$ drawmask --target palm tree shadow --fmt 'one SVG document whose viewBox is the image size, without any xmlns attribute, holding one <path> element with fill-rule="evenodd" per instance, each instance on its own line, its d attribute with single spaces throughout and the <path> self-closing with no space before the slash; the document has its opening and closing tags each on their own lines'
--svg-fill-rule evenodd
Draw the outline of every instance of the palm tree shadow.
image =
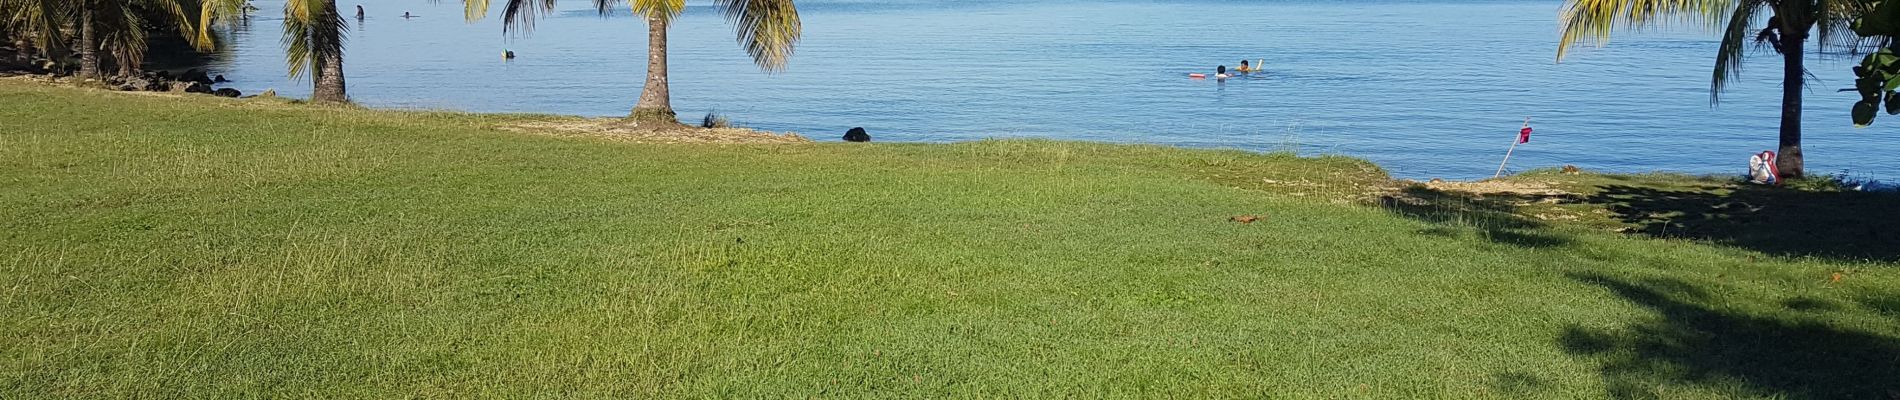
<svg viewBox="0 0 1900 400">
<path fill-rule="evenodd" d="M 1462 192 L 1438 190 L 1420 186 L 1406 187 L 1396 194 L 1380 197 L 1381 208 L 1402 216 L 1439 225 L 1421 233 L 1444 236 L 1455 236 L 1459 228 L 1472 228 L 1491 242 L 1529 248 L 1543 248 L 1564 246 L 1570 243 L 1569 238 L 1548 232 L 1546 224 L 1517 213 L 1517 203 L 1544 200 L 1544 196 L 1516 194 L 1501 194 L 1479 195 Z"/>
<path fill-rule="evenodd" d="M 1634 282 L 1593 274 L 1570 274 L 1571 279 L 1605 288 L 1617 295 L 1657 313 L 1659 318 L 1624 329 L 1599 329 L 1576 326 L 1568 327 L 1558 343 L 1569 353 L 1598 357 L 1604 361 L 1600 371 L 1612 398 L 1655 398 L 1663 395 L 1655 390 L 1664 386 L 1690 385 L 1710 389 L 1730 391 L 1729 396 L 1759 396 L 1797 398 L 1900 398 L 1900 339 L 1800 320 L 1736 313 L 1704 306 L 1708 295 L 1692 285 L 1674 279 L 1656 279 Z"/>
<path fill-rule="evenodd" d="M 1718 187 L 1703 187 L 1698 190 L 1669 190 L 1613 184 L 1584 199 L 1585 203 L 1602 205 L 1618 219 L 1633 226 L 1634 232 L 1655 237 L 1695 239 L 1749 249 L 1777 256 L 1811 256 L 1850 260 L 1900 261 L 1900 230 L 1891 229 L 1891 224 L 1900 220 L 1900 196 L 1886 193 L 1805 191 L 1746 185 L 1719 194 Z"/>
</svg>

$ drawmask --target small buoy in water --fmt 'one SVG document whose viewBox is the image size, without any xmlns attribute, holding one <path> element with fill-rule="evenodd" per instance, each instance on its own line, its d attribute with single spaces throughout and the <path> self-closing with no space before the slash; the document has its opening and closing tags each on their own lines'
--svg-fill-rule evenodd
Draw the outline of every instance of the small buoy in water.
<svg viewBox="0 0 1900 400">
<path fill-rule="evenodd" d="M 1187 76 L 1192 79 L 1201 79 L 1205 78 L 1205 74 L 1199 73 L 1191 73 Z"/>
<path fill-rule="evenodd" d="M 513 59 L 516 57 L 514 52 L 508 50 L 504 50 L 502 57 L 505 60 Z"/>
</svg>

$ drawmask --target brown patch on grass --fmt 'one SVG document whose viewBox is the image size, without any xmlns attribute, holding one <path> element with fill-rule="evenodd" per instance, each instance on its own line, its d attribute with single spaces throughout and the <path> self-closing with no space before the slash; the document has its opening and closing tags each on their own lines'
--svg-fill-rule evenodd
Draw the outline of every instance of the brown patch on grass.
<svg viewBox="0 0 1900 400">
<path fill-rule="evenodd" d="M 623 119 L 577 119 L 568 119 L 529 121 L 503 125 L 498 128 L 508 131 L 549 136 L 594 138 L 615 141 L 641 143 L 718 143 L 727 144 L 750 143 L 806 143 L 812 141 L 794 133 L 777 133 L 739 128 L 702 128 L 679 125 L 663 126 L 649 126 Z"/>
<path fill-rule="evenodd" d="M 1514 195 L 1545 196 L 1569 196 L 1575 194 L 1570 192 L 1553 187 L 1546 183 L 1541 182 L 1510 180 L 1487 180 L 1469 182 L 1441 181 L 1425 182 L 1424 186 L 1433 190 L 1449 192 L 1459 192 L 1477 195 Z"/>
</svg>

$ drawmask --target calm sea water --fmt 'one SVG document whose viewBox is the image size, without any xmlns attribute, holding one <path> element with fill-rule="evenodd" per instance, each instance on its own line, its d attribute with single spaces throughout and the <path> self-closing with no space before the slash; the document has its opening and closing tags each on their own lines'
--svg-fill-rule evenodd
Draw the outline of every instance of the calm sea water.
<svg viewBox="0 0 1900 400">
<path fill-rule="evenodd" d="M 671 30 L 672 101 L 684 120 L 717 110 L 741 125 L 834 140 L 849 127 L 864 126 L 880 141 L 944 142 L 997 137 L 1032 137 L 1341 154 L 1372 159 L 1402 178 L 1475 178 L 1490 176 L 1525 117 L 1531 117 L 1537 134 L 1513 157 L 1512 170 L 1573 164 L 1587 169 L 1626 172 L 1662 170 L 1740 174 L 1749 154 L 1775 147 L 1780 86 L 1778 57 L 1767 53 L 1748 62 L 1744 78 L 1712 109 L 1706 92 L 1716 40 L 1695 28 L 1624 33 L 1602 49 L 1586 47 L 1561 64 L 1554 63 L 1558 1 L 1105 1 L 811 0 L 799 2 L 806 35 L 787 71 L 769 75 L 754 68 L 715 9 L 695 5 Z M 505 38 L 495 18 L 466 24 L 457 1 L 381 0 L 365 3 L 369 17 L 352 28 L 345 65 L 352 98 L 367 106 L 617 116 L 632 107 L 643 81 L 645 36 L 642 20 L 625 15 L 601 19 L 581 0 L 568 0 L 527 37 Z M 1834 90 L 1851 86 L 1851 56 L 1816 56 L 1810 66 L 1817 83 L 1808 98 L 1806 144 L 1811 171 L 1889 180 L 1900 177 L 1900 118 L 1889 117 L 1870 129 L 1852 129 L 1847 108 L 1857 98 Z M 236 50 L 213 66 L 248 94 L 270 87 L 285 95 L 307 96 L 309 83 L 287 80 L 279 39 L 281 2 L 264 0 L 257 18 L 231 38 Z M 1218 82 L 1185 77 L 1244 59 L 1266 59 L 1267 76 Z M 520 58 L 502 62 L 502 49 L 514 50 Z"/>
</svg>

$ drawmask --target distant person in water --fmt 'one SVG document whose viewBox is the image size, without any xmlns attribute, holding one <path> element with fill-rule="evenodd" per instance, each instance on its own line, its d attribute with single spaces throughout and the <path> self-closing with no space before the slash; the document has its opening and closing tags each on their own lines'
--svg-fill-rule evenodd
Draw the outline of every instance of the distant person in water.
<svg viewBox="0 0 1900 400">
<path fill-rule="evenodd" d="M 407 19 L 414 18 L 418 16 L 413 15 L 409 12 L 405 11 L 405 12 L 402 17 L 402 18 Z"/>
<path fill-rule="evenodd" d="M 1242 60 L 1239 64 L 1237 71 L 1243 73 L 1252 72 L 1257 70 L 1249 66 L 1249 60 Z"/>
<path fill-rule="evenodd" d="M 358 4 L 360 5 L 356 5 L 356 11 L 355 18 L 360 20 L 365 19 L 365 11 L 362 5 Z"/>
<path fill-rule="evenodd" d="M 1228 78 L 1232 76 L 1227 73 L 1227 66 L 1221 65 L 1217 67 L 1215 77 L 1218 79 L 1223 79 Z"/>
</svg>

